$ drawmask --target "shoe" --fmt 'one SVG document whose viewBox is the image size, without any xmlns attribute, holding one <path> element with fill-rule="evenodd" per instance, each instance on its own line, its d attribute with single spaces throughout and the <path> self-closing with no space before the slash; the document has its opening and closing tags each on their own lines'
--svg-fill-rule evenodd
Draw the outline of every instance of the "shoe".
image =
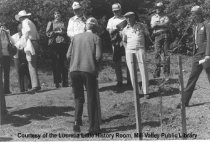
<svg viewBox="0 0 210 142">
<path fill-rule="evenodd" d="M 60 88 L 60 84 L 59 83 L 55 83 L 55 87 L 58 88 Z"/>
<path fill-rule="evenodd" d="M 73 131 L 76 132 L 81 132 L 80 127 L 80 125 L 79 124 L 75 122 L 75 123 L 73 127 Z"/>
<path fill-rule="evenodd" d="M 144 94 L 144 96 L 146 99 L 150 99 L 150 98 L 149 94 Z"/>
<path fill-rule="evenodd" d="M 28 91 L 27 92 L 27 93 L 32 94 L 33 94 L 39 91 L 40 89 L 41 91 L 41 87 L 35 87 L 33 88 Z"/>
<path fill-rule="evenodd" d="M 63 82 L 62 87 L 69 87 L 68 83 L 64 83 Z"/>
<path fill-rule="evenodd" d="M 122 82 L 118 82 L 116 85 L 116 87 L 122 87 L 123 85 L 123 83 Z"/>
<path fill-rule="evenodd" d="M 8 91 L 4 91 L 4 94 L 11 94 L 10 90 L 6 90 Z"/>
<path fill-rule="evenodd" d="M 153 74 L 153 78 L 159 78 L 161 76 L 158 74 Z"/>
<path fill-rule="evenodd" d="M 101 133 L 101 129 L 99 128 L 95 129 L 89 129 L 88 132 L 90 134 L 96 134 Z"/>
<path fill-rule="evenodd" d="M 35 87 L 36 91 L 37 92 L 42 89 L 41 88 L 39 85 L 39 87 Z"/>
</svg>

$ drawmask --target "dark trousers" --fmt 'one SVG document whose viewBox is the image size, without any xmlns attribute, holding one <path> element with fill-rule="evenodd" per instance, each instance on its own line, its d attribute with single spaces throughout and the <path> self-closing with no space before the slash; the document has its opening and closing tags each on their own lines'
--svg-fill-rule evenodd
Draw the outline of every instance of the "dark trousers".
<svg viewBox="0 0 210 142">
<path fill-rule="evenodd" d="M 97 91 L 97 84 L 96 75 L 91 74 L 89 73 L 77 71 L 73 72 L 70 73 L 70 74 L 72 82 L 72 87 L 74 95 L 75 101 L 75 120 L 76 122 L 81 121 L 83 112 L 83 105 L 85 101 L 84 92 L 84 86 L 86 87 L 87 93 L 87 100 L 88 114 L 90 126 L 89 127 L 89 131 L 93 131 L 99 129 L 99 120 L 97 112 L 97 97 L 96 99 Z"/>
<path fill-rule="evenodd" d="M 17 58 L 18 59 L 14 59 L 14 62 L 17 73 L 18 81 L 20 92 L 23 92 L 29 90 L 27 89 L 31 89 L 32 85 L 31 84 L 31 80 L 28 67 L 27 61 L 21 61 L 21 60 Z"/>
<path fill-rule="evenodd" d="M 3 81 L 4 91 L 6 93 L 10 92 L 10 67 L 11 57 L 9 56 L 3 56 L 2 59 L 2 67 L 4 76 L 3 77 L 4 83 Z"/>
<path fill-rule="evenodd" d="M 193 61 L 191 73 L 189 77 L 187 85 L 184 92 L 185 92 L 185 95 L 183 96 L 187 97 L 185 99 L 185 105 L 188 105 L 193 93 L 196 83 L 203 69 L 203 65 L 199 65 L 199 60 L 195 57 Z M 210 67 L 209 67 L 205 68 L 205 70 L 210 84 Z"/>
<path fill-rule="evenodd" d="M 59 83 L 63 83 L 63 85 L 68 85 L 68 62 L 66 58 L 67 46 L 68 45 L 60 44 L 55 44 L 54 46 L 53 44 L 52 51 L 52 66 L 53 70 L 54 82 L 55 84 Z"/>
<path fill-rule="evenodd" d="M 169 44 L 168 34 L 161 34 L 155 37 L 155 56 L 156 64 L 155 71 L 154 75 L 158 77 L 160 76 L 161 68 L 163 62 L 163 68 L 164 74 L 165 76 L 169 76 L 170 74 L 170 57 L 168 52 L 169 46 L 170 42 Z M 163 54 L 163 58 L 161 58 L 161 54 Z"/>
</svg>

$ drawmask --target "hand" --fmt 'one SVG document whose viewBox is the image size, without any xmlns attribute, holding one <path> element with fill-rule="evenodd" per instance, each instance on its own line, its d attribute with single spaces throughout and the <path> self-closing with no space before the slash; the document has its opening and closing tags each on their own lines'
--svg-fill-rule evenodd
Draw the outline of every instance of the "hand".
<svg viewBox="0 0 210 142">
<path fill-rule="evenodd" d="M 210 56 L 205 56 L 204 60 L 205 58 L 205 61 L 208 61 L 210 58 Z"/>
<path fill-rule="evenodd" d="M 25 51 L 26 55 L 31 56 L 31 55 L 30 51 L 26 51 L 26 53 Z"/>
</svg>

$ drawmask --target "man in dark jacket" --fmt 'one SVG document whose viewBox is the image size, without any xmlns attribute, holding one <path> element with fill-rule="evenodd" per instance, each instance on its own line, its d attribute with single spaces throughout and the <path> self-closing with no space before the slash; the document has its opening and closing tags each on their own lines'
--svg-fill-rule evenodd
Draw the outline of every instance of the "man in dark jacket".
<svg viewBox="0 0 210 142">
<path fill-rule="evenodd" d="M 195 22 L 194 31 L 194 36 L 195 54 L 193 60 L 192 69 L 187 85 L 184 92 L 185 100 L 185 106 L 189 106 L 189 102 L 191 98 L 197 81 L 203 69 L 205 69 L 208 77 L 209 83 L 210 81 L 210 22 L 203 19 L 203 16 L 201 8 L 199 6 L 195 6 L 191 9 L 193 21 Z M 177 107 L 179 108 L 181 106 L 180 103 Z M 201 62 L 202 60 L 203 62 L 203 63 Z"/>
<path fill-rule="evenodd" d="M 100 128 L 98 119 L 97 109 L 95 109 L 97 106 L 97 65 L 102 56 L 101 49 L 101 40 L 98 35 L 92 32 L 94 31 L 97 24 L 97 22 L 95 18 L 89 18 L 86 23 L 86 32 L 74 36 L 72 40 L 71 44 L 67 53 L 67 57 L 70 61 L 70 76 L 72 80 L 72 85 L 75 101 L 75 121 L 74 126 L 73 128 L 74 132 L 80 132 L 80 126 L 82 125 L 82 121 L 83 105 L 85 101 L 84 96 L 84 92 L 83 85 L 85 86 L 87 91 L 87 95 L 88 113 L 90 126 L 89 127 L 89 132 L 92 133 L 98 132 Z"/>
</svg>

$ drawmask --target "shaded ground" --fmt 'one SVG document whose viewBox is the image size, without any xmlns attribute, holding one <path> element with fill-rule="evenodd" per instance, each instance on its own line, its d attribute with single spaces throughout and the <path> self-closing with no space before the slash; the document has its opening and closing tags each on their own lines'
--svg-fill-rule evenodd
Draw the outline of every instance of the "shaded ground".
<svg viewBox="0 0 210 142">
<path fill-rule="evenodd" d="M 86 140 L 87 138 L 75 138 L 75 135 L 65 135 L 68 134 L 73 134 L 72 128 L 74 119 L 74 104 L 73 95 L 70 88 L 63 88 L 55 90 L 51 83 L 52 77 L 51 73 L 47 72 L 41 72 L 40 75 L 43 90 L 39 93 L 33 95 L 23 94 L 14 94 L 6 96 L 7 106 L 10 114 L 5 124 L 1 126 L 0 133 L 0 141 L 19 140 Z M 101 126 L 103 133 L 100 137 L 95 136 L 89 140 L 112 140 L 111 134 L 115 140 L 125 139 L 124 140 L 134 139 L 135 128 L 135 118 L 132 88 L 126 86 L 120 89 L 115 87 L 114 86 L 116 82 L 110 82 L 115 80 L 114 72 L 110 64 L 110 56 L 108 55 L 104 57 L 105 60 L 99 75 L 99 89 L 101 101 L 102 120 L 103 122 Z M 176 57 L 172 55 L 172 80 L 164 86 L 163 101 L 163 129 L 161 132 L 160 117 L 160 99 L 158 91 L 158 86 L 161 81 L 153 80 L 151 76 L 154 66 L 149 63 L 150 83 L 150 87 L 151 95 L 150 99 L 141 98 L 142 130 L 144 135 L 143 139 L 177 139 L 173 136 L 169 137 L 169 135 L 157 138 L 160 133 L 170 134 L 174 134 L 178 135 L 181 131 L 181 121 L 180 110 L 175 108 L 180 101 L 179 88 L 177 77 L 178 70 Z M 190 104 L 191 106 L 186 109 L 187 117 L 187 132 L 190 133 L 197 134 L 197 139 L 210 139 L 210 96 L 209 98 L 210 88 L 205 73 L 202 73 L 199 79 Z M 183 57 L 184 77 L 184 82 L 186 83 L 189 75 L 191 58 Z M 84 110 L 82 132 L 86 133 L 88 129 L 88 119 L 86 105 Z M 23 138 L 23 134 L 38 134 L 43 135 L 47 133 L 48 134 L 47 138 Z M 12 91 L 17 90 L 16 82 L 15 78 L 12 82 Z M 153 55 L 148 53 L 148 60 L 152 61 Z M 146 137 L 146 133 L 150 134 L 154 133 L 153 137 Z M 15 73 L 12 73 L 12 78 L 15 77 Z M 122 135 L 118 138 L 118 133 Z M 124 70 L 124 75 L 126 74 Z"/>
</svg>

